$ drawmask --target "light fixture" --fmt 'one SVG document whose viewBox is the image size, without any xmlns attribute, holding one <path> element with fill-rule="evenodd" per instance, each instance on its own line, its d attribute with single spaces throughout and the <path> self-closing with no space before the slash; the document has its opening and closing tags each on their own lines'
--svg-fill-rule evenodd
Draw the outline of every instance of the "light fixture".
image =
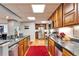
<svg viewBox="0 0 79 59">
<path fill-rule="evenodd" d="M 41 23 L 48 23 L 48 21 L 41 21 Z"/>
<path fill-rule="evenodd" d="M 30 20 L 35 20 L 35 17 L 26 17 Z"/>
<path fill-rule="evenodd" d="M 9 19 L 9 16 L 4 17 L 7 19 Z"/>
<path fill-rule="evenodd" d="M 39 4 L 35 5 L 32 5 L 32 9 L 34 13 L 43 13 L 45 8 L 45 5 L 43 4 L 37 5 Z"/>
</svg>

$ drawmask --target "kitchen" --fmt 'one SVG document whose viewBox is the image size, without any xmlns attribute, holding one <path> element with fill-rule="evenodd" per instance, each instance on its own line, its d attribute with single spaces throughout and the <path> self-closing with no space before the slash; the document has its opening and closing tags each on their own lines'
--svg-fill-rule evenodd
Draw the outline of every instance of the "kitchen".
<svg viewBox="0 0 79 59">
<path fill-rule="evenodd" d="M 30 12 L 31 8 L 27 7 L 31 5 L 32 4 L 6 4 L 2 3 L 4 4 L 0 4 L 0 16 L 1 14 L 0 18 L 1 16 L 0 23 L 0 38 L 1 36 L 0 41 L 0 56 L 24 56 L 24 55 L 30 46 L 29 46 L 31 41 L 31 43 L 34 42 L 37 38 L 37 40 L 40 39 L 38 40 L 46 39 L 49 41 L 47 42 L 46 43 L 48 47 L 48 50 L 51 56 L 78 56 L 79 54 L 79 46 L 78 48 L 79 42 L 79 4 L 77 3 L 61 3 L 57 4 L 59 3 L 53 4 L 55 3 L 50 4 L 46 4 L 46 7 L 44 8 L 47 8 L 45 12 L 47 13 L 45 14 L 41 14 L 40 13 L 36 14 L 35 16 L 37 16 L 38 18 L 35 23 L 35 20 L 28 21 L 25 19 L 23 18 L 25 17 L 30 15 Z M 29 9 L 28 10 L 28 11 L 25 10 Z M 37 14 L 40 14 L 40 17 L 39 15 Z M 45 20 L 42 19 L 46 18 L 45 19 Z M 17 9 L 16 7 L 17 5 Z M 35 19 L 34 17 L 33 19 Z M 23 19 L 23 23 L 22 21 Z M 42 34 L 43 32 L 43 36 Z M 22 9 L 23 8 L 25 9 Z M 28 12 L 28 15 L 27 14 Z M 33 14 L 32 15 L 33 17 Z M 7 15 L 9 16 L 6 16 Z"/>
</svg>

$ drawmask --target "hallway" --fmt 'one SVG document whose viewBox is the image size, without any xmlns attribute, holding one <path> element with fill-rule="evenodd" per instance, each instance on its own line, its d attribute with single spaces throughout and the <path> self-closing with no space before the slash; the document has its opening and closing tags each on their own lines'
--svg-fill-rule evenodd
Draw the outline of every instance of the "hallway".
<svg viewBox="0 0 79 59">
<path fill-rule="evenodd" d="M 46 45 L 46 42 L 48 41 L 44 40 L 40 40 L 36 39 L 33 43 L 31 43 L 29 48 L 25 55 L 28 56 L 49 56 L 48 49 Z"/>
</svg>

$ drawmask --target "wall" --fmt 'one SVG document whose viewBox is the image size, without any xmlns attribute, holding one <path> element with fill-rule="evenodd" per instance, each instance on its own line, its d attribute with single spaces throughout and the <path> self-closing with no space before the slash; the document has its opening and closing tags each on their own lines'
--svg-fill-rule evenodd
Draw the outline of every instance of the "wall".
<svg viewBox="0 0 79 59">
<path fill-rule="evenodd" d="M 8 33 L 8 21 L 5 19 L 1 19 L 0 17 L 0 26 L 4 26 L 4 33 Z"/>
<path fill-rule="evenodd" d="M 15 29 L 19 31 L 18 32 L 21 30 L 17 29 L 20 27 L 20 23 L 18 21 L 12 20 L 10 21 L 8 21 L 8 35 L 14 35 L 15 33 Z"/>
<path fill-rule="evenodd" d="M 71 27 L 63 27 L 58 29 L 59 33 L 62 32 L 63 32 L 70 37 L 77 38 L 79 39 L 79 25 L 75 25 Z"/>
<path fill-rule="evenodd" d="M 74 37 L 77 38 L 79 38 L 79 25 L 75 25 L 77 26 L 73 26 L 74 33 Z"/>
<path fill-rule="evenodd" d="M 22 32 L 24 36 L 30 35 L 31 42 L 32 41 L 34 41 L 35 37 L 35 23 L 33 22 L 30 22 L 26 23 L 21 23 L 20 26 L 21 30 L 21 34 Z M 24 26 L 29 26 L 29 29 L 24 29 Z"/>
<path fill-rule="evenodd" d="M 4 26 L 4 33 L 8 33 L 8 26 L 5 22 L 4 24 L 0 24 L 0 26 Z"/>
</svg>

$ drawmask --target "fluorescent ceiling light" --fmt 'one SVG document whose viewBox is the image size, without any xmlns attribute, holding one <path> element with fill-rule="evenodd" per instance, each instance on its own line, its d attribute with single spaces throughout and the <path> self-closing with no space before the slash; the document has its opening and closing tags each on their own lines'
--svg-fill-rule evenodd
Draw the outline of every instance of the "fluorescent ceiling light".
<svg viewBox="0 0 79 59">
<path fill-rule="evenodd" d="M 35 20 L 35 17 L 26 17 L 30 20 Z"/>
<path fill-rule="evenodd" d="M 48 21 L 41 21 L 41 23 L 48 23 Z"/>
<path fill-rule="evenodd" d="M 34 13 L 43 13 L 45 8 L 45 5 L 41 4 L 43 5 L 32 5 L 32 9 Z"/>
</svg>

